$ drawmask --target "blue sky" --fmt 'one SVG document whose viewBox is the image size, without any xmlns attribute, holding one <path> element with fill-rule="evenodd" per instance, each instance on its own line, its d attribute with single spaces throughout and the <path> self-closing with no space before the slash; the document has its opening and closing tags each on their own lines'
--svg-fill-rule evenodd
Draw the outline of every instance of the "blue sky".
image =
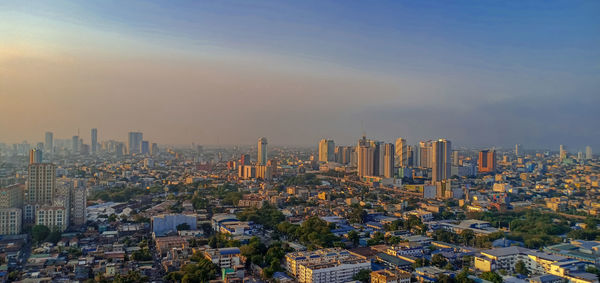
<svg viewBox="0 0 600 283">
<path fill-rule="evenodd" d="M 40 139 L 45 128 L 67 136 L 76 128 L 103 127 L 107 138 L 124 136 L 128 128 L 142 129 L 160 142 L 179 143 L 253 143 L 257 136 L 263 135 L 280 144 L 310 144 L 325 136 L 341 143 L 352 143 L 361 132 L 360 123 L 364 123 L 369 135 L 388 141 L 402 135 L 414 143 L 420 139 L 448 137 L 460 145 L 507 146 L 518 143 L 533 147 L 557 147 L 560 142 L 576 149 L 588 144 L 598 145 L 600 47 L 600 1 L 168 1 L 3 1 L 0 6 L 0 46 L 7 71 L 5 88 L 0 90 L 0 95 L 7 95 L 6 116 L 23 105 L 13 101 L 18 97 L 36 100 L 51 99 L 55 108 L 78 106 L 73 119 L 64 116 L 41 123 L 35 118 L 16 124 L 0 123 L 0 130 L 8 134 L 0 140 Z M 121 97 L 130 108 L 106 104 L 113 117 L 85 117 L 96 101 Z M 22 85 L 37 80 L 47 93 L 41 99 L 35 89 Z M 236 114 L 215 121 L 210 119 L 229 111 Z M 187 111 L 171 112 L 166 101 Z M 188 105 L 197 104 L 202 108 L 207 103 L 213 105 L 200 112 Z M 115 127 L 115 120 L 132 120 Z M 139 114 L 139 119 L 127 119 L 131 113 Z M 191 120 L 208 121 L 187 124 Z"/>
</svg>

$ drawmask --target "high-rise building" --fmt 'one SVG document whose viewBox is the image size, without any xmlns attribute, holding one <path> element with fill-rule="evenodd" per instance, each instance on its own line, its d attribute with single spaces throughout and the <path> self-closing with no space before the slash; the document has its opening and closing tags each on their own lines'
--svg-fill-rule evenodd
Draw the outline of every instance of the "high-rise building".
<svg viewBox="0 0 600 283">
<path fill-rule="evenodd" d="M 128 137 L 128 153 L 131 154 L 139 154 L 141 151 L 141 147 L 143 139 L 143 133 L 139 132 L 129 132 Z"/>
<path fill-rule="evenodd" d="M 12 185 L 4 188 L 0 188 L 0 235 L 15 235 L 21 233 L 22 225 L 22 212 L 23 202 L 24 186 L 20 184 Z"/>
<path fill-rule="evenodd" d="M 260 165 L 266 165 L 267 161 L 267 140 L 265 137 L 261 137 L 258 141 L 258 153 L 257 164 Z"/>
<path fill-rule="evenodd" d="M 566 146 L 562 145 L 560 145 L 559 150 L 559 157 L 562 162 L 567 156 L 567 151 Z"/>
<path fill-rule="evenodd" d="M 585 157 L 587 160 L 591 160 L 593 158 L 593 154 L 591 146 L 586 146 L 586 152 Z"/>
<path fill-rule="evenodd" d="M 515 147 L 515 156 L 517 156 L 518 157 L 521 153 L 521 146 L 520 144 L 516 144 Z"/>
<path fill-rule="evenodd" d="M 483 150 L 479 152 L 478 165 L 478 172 L 484 173 L 488 173 L 495 172 L 496 170 L 496 154 L 495 150 Z"/>
<path fill-rule="evenodd" d="M 351 163 L 352 147 L 348 146 L 336 146 L 335 149 L 335 161 L 338 163 L 343 164 L 345 165 Z"/>
<path fill-rule="evenodd" d="M 382 175 L 386 178 L 392 178 L 394 177 L 394 173 L 395 163 L 394 161 L 396 153 L 394 146 L 394 144 L 390 143 L 386 143 L 383 148 L 384 154 L 384 165 Z"/>
<path fill-rule="evenodd" d="M 370 140 L 370 145 L 374 150 L 373 159 L 374 157 L 373 164 L 373 175 L 371 176 L 381 176 L 383 175 L 384 165 L 384 152 L 383 143 L 379 141 Z"/>
<path fill-rule="evenodd" d="M 53 153 L 54 146 L 53 141 L 53 133 L 51 132 L 46 132 L 45 135 L 45 151 L 48 153 Z"/>
<path fill-rule="evenodd" d="M 159 149 L 157 143 L 152 143 L 151 152 L 152 155 L 157 155 L 159 153 Z"/>
<path fill-rule="evenodd" d="M 374 176 L 374 160 L 375 150 L 367 140 L 365 136 L 359 141 L 356 151 L 357 153 L 357 169 L 359 177 L 370 176 Z"/>
<path fill-rule="evenodd" d="M 79 147 L 80 141 L 79 136 L 73 136 L 72 139 L 72 147 L 71 145 L 72 154 L 78 154 L 79 152 Z"/>
<path fill-rule="evenodd" d="M 408 160 L 407 147 L 406 140 L 402 138 L 398 138 L 395 144 L 396 158 L 395 162 L 397 167 L 407 167 L 408 165 Z"/>
<path fill-rule="evenodd" d="M 432 150 L 433 142 L 431 141 L 420 141 L 418 147 L 418 165 L 416 166 L 423 168 L 432 168 L 433 162 L 432 154 L 433 156 Z"/>
<path fill-rule="evenodd" d="M 91 130 L 91 152 L 92 154 L 96 154 L 97 152 L 97 143 L 98 145 L 97 136 L 97 130 L 98 129 L 94 128 L 92 129 Z"/>
<path fill-rule="evenodd" d="M 322 162 L 331 162 L 335 161 L 335 144 L 333 140 L 322 139 L 319 143 L 319 161 Z"/>
<path fill-rule="evenodd" d="M 147 141 L 142 141 L 141 144 L 141 154 L 148 154 L 150 153 L 150 149 L 149 142 Z"/>
<path fill-rule="evenodd" d="M 31 149 L 30 152 L 30 164 L 38 163 L 42 163 L 43 161 L 43 154 L 41 149 L 37 148 L 35 149 Z"/>
<path fill-rule="evenodd" d="M 86 220 L 86 210 L 87 192 L 85 186 L 77 186 L 73 191 L 71 202 L 71 208 L 72 212 L 70 217 L 73 224 L 79 226 L 85 224 Z"/>
<path fill-rule="evenodd" d="M 38 225 L 44 225 L 52 230 L 56 230 L 62 232 L 66 230 L 68 226 L 69 222 L 69 217 L 68 208 L 61 206 L 52 206 L 43 206 L 35 210 L 35 223 Z"/>
<path fill-rule="evenodd" d="M 459 151 L 457 150 L 453 150 L 452 153 L 452 165 L 455 166 L 459 166 Z"/>
<path fill-rule="evenodd" d="M 27 190 L 25 191 L 24 200 L 25 204 L 23 213 L 25 221 L 33 221 L 36 214 L 35 210 L 41 206 L 46 205 L 51 205 L 55 196 L 56 188 L 56 165 L 49 163 L 35 163 L 29 165 L 28 169 Z"/>
<path fill-rule="evenodd" d="M 447 140 L 443 139 L 439 139 L 439 140 L 432 142 L 432 162 L 433 160 L 432 169 L 432 183 L 439 181 L 445 180 L 449 178 L 451 173 L 451 142 Z"/>
</svg>

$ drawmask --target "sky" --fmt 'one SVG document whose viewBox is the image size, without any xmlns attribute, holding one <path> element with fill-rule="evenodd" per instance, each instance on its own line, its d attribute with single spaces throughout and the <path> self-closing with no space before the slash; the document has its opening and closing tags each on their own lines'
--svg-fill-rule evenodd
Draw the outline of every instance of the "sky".
<svg viewBox="0 0 600 283">
<path fill-rule="evenodd" d="M 89 143 L 89 128 L 98 128 L 99 140 L 126 140 L 128 131 L 143 131 L 145 139 L 155 142 L 173 144 L 255 144 L 258 137 L 267 136 L 271 145 L 316 145 L 321 138 L 334 139 L 337 144 L 354 144 L 364 131 L 371 138 L 390 142 L 404 136 L 411 144 L 423 139 L 448 138 L 455 146 L 510 147 L 519 142 L 526 148 L 556 148 L 563 143 L 575 151 L 589 145 L 600 149 L 600 1 L 135 1 L 0 1 L 0 141 L 12 143 L 26 140 L 33 143 L 43 140 L 44 131 L 53 131 L 56 138 L 69 138 L 78 133 Z"/>
</svg>

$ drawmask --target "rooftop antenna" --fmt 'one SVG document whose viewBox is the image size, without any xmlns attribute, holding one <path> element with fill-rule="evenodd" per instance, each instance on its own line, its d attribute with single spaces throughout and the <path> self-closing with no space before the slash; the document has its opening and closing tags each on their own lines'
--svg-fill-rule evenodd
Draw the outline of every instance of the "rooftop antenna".
<svg viewBox="0 0 600 283">
<path fill-rule="evenodd" d="M 366 139 L 366 131 L 364 125 L 364 120 L 361 120 L 361 130 L 363 138 L 364 139 Z"/>
</svg>

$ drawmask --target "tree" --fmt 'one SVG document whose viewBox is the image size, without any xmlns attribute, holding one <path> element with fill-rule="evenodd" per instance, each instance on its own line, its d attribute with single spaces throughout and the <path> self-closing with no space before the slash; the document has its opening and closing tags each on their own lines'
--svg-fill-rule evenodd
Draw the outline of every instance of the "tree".
<svg viewBox="0 0 600 283">
<path fill-rule="evenodd" d="M 445 266 L 448 262 L 447 260 L 442 254 L 438 253 L 432 256 L 431 264 L 437 267 L 441 268 Z"/>
<path fill-rule="evenodd" d="M 459 283 L 474 283 L 474 280 L 473 280 L 467 277 L 470 275 L 469 269 L 466 267 L 464 268 L 463 268 L 461 272 L 457 274 L 456 278 L 456 282 Z"/>
<path fill-rule="evenodd" d="M 502 283 L 503 281 L 502 277 L 497 273 L 492 271 L 487 271 L 489 272 L 483 272 L 481 276 L 482 279 L 495 283 Z"/>
<path fill-rule="evenodd" d="M 177 231 L 188 230 L 190 230 L 190 225 L 187 223 L 182 223 L 176 226 Z"/>
<path fill-rule="evenodd" d="M 57 231 L 51 231 L 46 238 L 46 241 L 49 242 L 56 244 L 61 238 L 61 232 Z"/>
<path fill-rule="evenodd" d="M 360 237 L 358 233 L 354 230 L 353 230 L 349 232 L 347 236 L 349 241 L 351 241 L 354 247 L 358 246 L 359 244 Z"/>
<path fill-rule="evenodd" d="M 464 229 L 466 230 L 461 231 L 460 235 L 463 240 L 463 241 L 465 245 L 469 245 L 469 244 L 474 237 L 475 239 L 475 235 L 473 231 L 469 229 Z"/>
<path fill-rule="evenodd" d="M 353 276 L 353 280 L 362 281 L 360 282 L 366 283 L 370 282 L 370 278 L 371 270 L 367 269 L 363 269 L 361 270 Z"/>
<path fill-rule="evenodd" d="M 515 265 L 515 271 L 520 274 L 523 275 L 527 276 L 529 274 L 529 270 L 527 268 L 525 264 L 522 260 L 519 260 Z"/>
<path fill-rule="evenodd" d="M 50 233 L 50 229 L 47 227 L 43 225 L 35 225 L 32 229 L 32 237 L 34 241 L 38 243 L 42 241 L 47 238 Z"/>
</svg>

